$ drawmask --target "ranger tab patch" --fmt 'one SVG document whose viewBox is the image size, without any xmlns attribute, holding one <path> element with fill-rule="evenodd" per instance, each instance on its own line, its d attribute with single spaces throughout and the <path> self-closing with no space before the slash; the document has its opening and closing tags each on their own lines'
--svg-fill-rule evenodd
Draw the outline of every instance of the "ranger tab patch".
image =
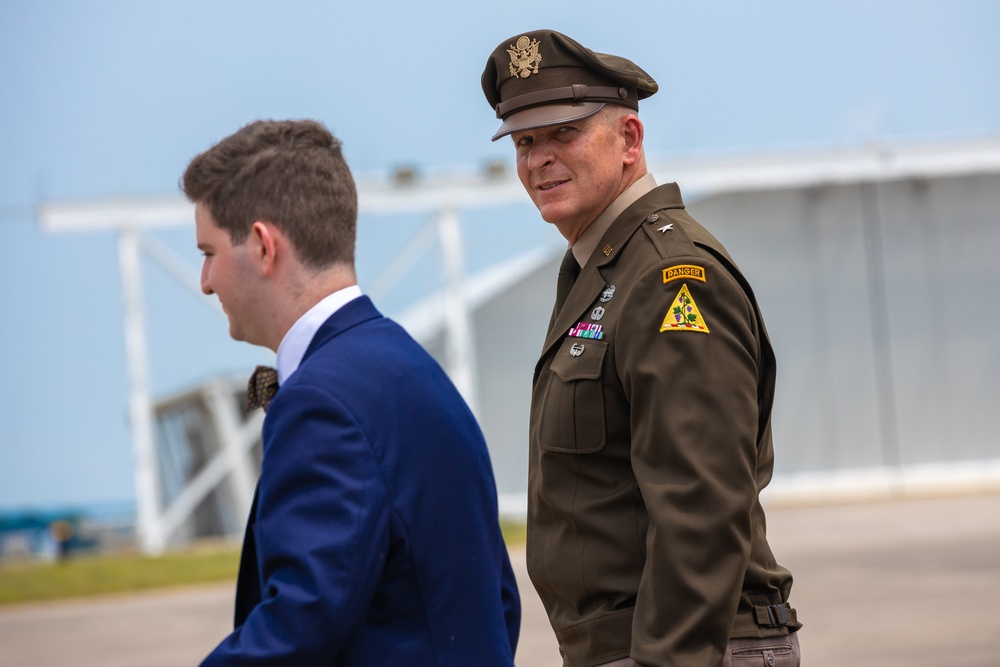
<svg viewBox="0 0 1000 667">
<path fill-rule="evenodd" d="M 693 265 L 677 265 L 662 270 L 663 282 L 665 284 L 673 280 L 685 278 L 706 282 L 706 275 L 704 267 Z"/>
<path fill-rule="evenodd" d="M 688 331 L 709 333 L 709 330 L 685 283 L 681 288 L 670 309 L 666 315 L 659 330 L 660 332 L 671 331 Z"/>
</svg>

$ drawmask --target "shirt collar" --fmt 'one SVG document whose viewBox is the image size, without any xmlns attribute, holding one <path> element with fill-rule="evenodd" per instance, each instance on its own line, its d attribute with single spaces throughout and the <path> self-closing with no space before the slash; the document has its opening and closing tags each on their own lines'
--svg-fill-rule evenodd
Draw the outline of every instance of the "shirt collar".
<svg viewBox="0 0 1000 667">
<path fill-rule="evenodd" d="M 292 326 L 283 338 L 277 350 L 277 368 L 279 385 L 283 384 L 298 368 L 308 347 L 318 330 L 326 320 L 347 303 L 362 295 L 360 287 L 353 285 L 333 293 L 321 300 L 300 317 Z"/>
<path fill-rule="evenodd" d="M 592 224 L 588 226 L 572 246 L 574 258 L 581 267 L 585 265 L 589 258 L 608 229 L 624 210 L 641 197 L 656 188 L 655 178 L 651 173 L 647 173 L 621 193 L 598 217 Z"/>
</svg>

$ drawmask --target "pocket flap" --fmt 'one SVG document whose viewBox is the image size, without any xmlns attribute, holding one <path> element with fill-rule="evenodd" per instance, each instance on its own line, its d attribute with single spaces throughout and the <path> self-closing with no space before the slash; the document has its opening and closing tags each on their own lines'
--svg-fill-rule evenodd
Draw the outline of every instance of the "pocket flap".
<svg viewBox="0 0 1000 667">
<path fill-rule="evenodd" d="M 608 344 L 604 341 L 568 337 L 562 343 L 549 368 L 564 381 L 600 378 L 604 358 Z"/>
</svg>

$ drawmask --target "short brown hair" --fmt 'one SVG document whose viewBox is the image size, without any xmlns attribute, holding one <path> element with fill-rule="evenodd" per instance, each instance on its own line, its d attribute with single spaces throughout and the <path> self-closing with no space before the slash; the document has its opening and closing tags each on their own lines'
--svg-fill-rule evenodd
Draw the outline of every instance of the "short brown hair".
<svg viewBox="0 0 1000 667">
<path fill-rule="evenodd" d="M 353 267 L 357 216 L 357 195 L 354 180 L 343 156 L 340 142 L 321 123 L 310 120 L 267 121 L 250 123 L 193 159 L 182 177 L 182 190 L 191 201 L 206 206 L 219 227 L 227 231 L 234 246 L 245 242 L 254 221 L 265 221 L 274 224 L 289 237 L 300 260 L 311 268 L 320 269 L 341 262 Z"/>
</svg>

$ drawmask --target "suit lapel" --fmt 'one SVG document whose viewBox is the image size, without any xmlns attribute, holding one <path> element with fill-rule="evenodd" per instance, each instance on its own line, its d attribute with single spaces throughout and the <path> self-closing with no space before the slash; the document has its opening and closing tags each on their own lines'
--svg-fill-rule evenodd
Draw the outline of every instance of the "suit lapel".
<svg viewBox="0 0 1000 667">
<path fill-rule="evenodd" d="M 576 280 L 563 305 L 559 312 L 555 313 L 543 347 L 542 356 L 554 345 L 566 335 L 571 327 L 578 322 L 582 314 L 600 291 L 604 289 L 606 284 L 597 267 L 592 260 Z"/>
<path fill-rule="evenodd" d="M 253 498 L 246 526 L 239 565 L 235 599 L 234 622 L 234 628 L 241 626 L 251 611 L 262 600 L 261 587 L 261 579 L 257 561 L 254 528 L 257 510 L 259 486 L 259 481 L 254 493 Z"/>
</svg>

